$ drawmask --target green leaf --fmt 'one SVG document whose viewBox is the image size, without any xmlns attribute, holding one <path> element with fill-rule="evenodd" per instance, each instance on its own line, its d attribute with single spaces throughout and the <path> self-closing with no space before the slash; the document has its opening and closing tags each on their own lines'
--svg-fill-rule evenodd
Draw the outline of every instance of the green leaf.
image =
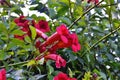
<svg viewBox="0 0 120 80">
<path fill-rule="evenodd" d="M 60 17 L 59 20 L 60 20 L 64 23 L 68 24 L 69 26 L 71 24 L 71 20 L 69 18 L 65 17 Z"/>
<path fill-rule="evenodd" d="M 36 33 L 36 29 L 32 26 L 30 26 L 30 28 L 32 35 L 32 39 L 34 40 L 37 34 Z"/>
<path fill-rule="evenodd" d="M 8 33 L 6 32 L 8 32 L 6 27 L 4 23 L 0 23 L 0 34 L 2 32 L 6 34 Z"/>
<path fill-rule="evenodd" d="M 47 64 L 48 70 L 49 70 L 48 74 L 51 75 L 52 73 L 53 71 L 54 73 L 54 68 L 49 64 L 52 62 L 48 61 Z"/>
<path fill-rule="evenodd" d="M 32 42 L 29 36 L 25 36 L 25 40 L 26 42 L 31 43 Z"/>
<path fill-rule="evenodd" d="M 18 29 L 17 29 L 13 31 L 12 30 L 11 34 L 16 35 L 23 36 L 21 35 L 25 34 L 22 30 Z"/>
<path fill-rule="evenodd" d="M 14 38 L 10 41 L 15 44 L 16 44 L 16 47 L 18 45 L 23 47 L 25 45 L 24 41 Z"/>
<path fill-rule="evenodd" d="M 2 50 L 0 50 L 0 60 L 4 60 L 6 56 L 6 53 Z"/>
<path fill-rule="evenodd" d="M 16 26 L 17 25 L 13 22 L 11 22 L 10 25 L 9 32 L 11 32 Z"/>
<path fill-rule="evenodd" d="M 49 16 L 52 18 L 54 18 L 56 14 L 55 15 L 55 10 L 51 8 L 49 10 Z"/>
</svg>

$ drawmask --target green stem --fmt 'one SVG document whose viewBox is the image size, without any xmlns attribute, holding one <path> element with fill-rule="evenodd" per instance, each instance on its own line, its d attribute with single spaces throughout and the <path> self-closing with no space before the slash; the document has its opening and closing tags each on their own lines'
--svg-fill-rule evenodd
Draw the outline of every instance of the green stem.
<svg viewBox="0 0 120 80">
<path fill-rule="evenodd" d="M 102 8 L 111 6 L 115 6 L 119 4 L 117 3 L 113 4 L 112 4 L 99 6 L 96 8 Z"/>
<path fill-rule="evenodd" d="M 101 42 L 102 41 L 111 35 L 116 32 L 120 29 L 120 26 L 114 30 L 106 35 L 104 36 L 91 46 L 90 49 L 91 49 Z"/>
<path fill-rule="evenodd" d="M 16 63 L 11 64 L 7 65 L 8 66 L 7 67 L 20 65 L 28 63 L 30 60 L 27 61 Z M 0 68 L 5 68 L 6 66 L 0 66 Z"/>
<path fill-rule="evenodd" d="M 90 8 L 80 16 L 70 25 L 68 29 L 71 29 L 73 25 L 79 21 L 80 20 L 82 20 L 80 19 L 86 15 L 86 14 L 97 6 L 105 0 L 102 0 L 102 1 Z"/>
<path fill-rule="evenodd" d="M 89 50 L 85 51 L 85 53 L 82 53 L 84 54 L 80 57 L 84 57 L 87 53 L 87 52 L 96 46 L 105 39 L 109 37 L 109 36 L 113 34 L 119 30 L 120 30 L 120 24 L 117 28 L 106 35 L 101 38 L 90 47 Z"/>
</svg>

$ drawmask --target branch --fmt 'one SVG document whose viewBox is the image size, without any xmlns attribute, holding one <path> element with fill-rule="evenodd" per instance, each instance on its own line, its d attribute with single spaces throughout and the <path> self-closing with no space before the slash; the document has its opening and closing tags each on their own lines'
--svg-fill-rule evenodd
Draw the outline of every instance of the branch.
<svg viewBox="0 0 120 80">
<path fill-rule="evenodd" d="M 17 63 L 15 63 L 7 65 L 8 67 L 13 66 L 15 66 L 25 64 L 29 62 L 31 60 L 26 61 Z M 5 68 L 6 66 L 0 66 L 0 68 Z"/>
<path fill-rule="evenodd" d="M 120 26 L 108 34 L 104 36 L 91 46 L 90 49 L 91 49 L 97 45 L 102 41 L 111 35 L 116 32 L 120 29 Z"/>
<path fill-rule="evenodd" d="M 83 17 L 90 11 L 97 6 L 105 0 L 102 0 L 102 1 L 98 3 L 92 7 L 90 8 L 80 16 L 70 25 L 68 29 L 71 29 L 74 24 L 76 23 Z"/>
<path fill-rule="evenodd" d="M 80 57 L 84 57 L 88 51 L 90 50 L 96 46 L 105 39 L 109 37 L 109 36 L 113 34 L 119 30 L 120 30 L 120 24 L 116 29 L 104 36 L 92 45 L 89 49 L 89 50 L 86 51 L 84 52 L 86 53 L 82 53 L 84 54 Z"/>
<path fill-rule="evenodd" d="M 112 4 L 99 6 L 96 8 L 101 8 L 106 7 L 118 5 L 118 3 L 114 3 L 116 4 Z"/>
</svg>

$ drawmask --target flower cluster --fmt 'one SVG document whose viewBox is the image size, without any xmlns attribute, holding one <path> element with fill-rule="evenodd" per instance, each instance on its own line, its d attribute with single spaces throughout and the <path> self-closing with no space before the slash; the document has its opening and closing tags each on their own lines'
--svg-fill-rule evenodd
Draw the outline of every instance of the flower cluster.
<svg viewBox="0 0 120 80">
<path fill-rule="evenodd" d="M 43 37 L 41 38 L 46 39 L 47 38 L 47 34 L 46 36 L 43 32 L 49 32 L 50 28 L 49 30 L 48 22 L 44 20 L 40 20 L 37 24 L 33 19 L 32 21 L 28 20 L 27 20 L 25 16 L 21 16 L 18 18 L 14 19 L 14 21 L 17 25 L 18 26 L 19 26 L 22 31 L 26 33 L 25 34 L 21 36 L 17 35 L 14 35 L 14 37 L 20 39 L 20 40 L 24 40 L 25 36 L 27 36 L 31 37 L 31 32 L 29 26 L 31 25 L 35 27 L 36 29 L 37 37 L 35 38 L 39 37 Z"/>
<path fill-rule="evenodd" d="M 7 70 L 4 69 L 0 70 L 0 80 L 6 80 L 6 71 Z"/>
<path fill-rule="evenodd" d="M 67 76 L 68 75 L 62 72 L 59 72 L 61 73 L 57 73 L 59 74 L 55 76 L 54 79 L 55 80 L 78 80 L 75 78 L 71 78 Z"/>
<path fill-rule="evenodd" d="M 40 53 L 40 55 L 42 54 L 42 56 L 39 56 L 36 57 L 35 60 L 41 60 L 39 59 L 43 58 L 46 60 L 44 61 L 51 60 L 55 61 L 55 65 L 57 69 L 58 68 L 65 67 L 66 66 L 66 62 L 65 59 L 63 59 L 59 54 L 58 55 L 56 51 L 59 49 L 64 48 L 70 48 L 75 52 L 79 51 L 81 48 L 80 44 L 79 43 L 77 35 L 75 33 L 71 33 L 67 28 L 66 25 L 63 24 L 59 26 L 56 28 L 56 32 L 52 34 L 52 35 L 48 37 L 45 33 L 45 32 L 49 32 L 50 30 L 50 28 L 47 21 L 43 20 L 41 20 L 36 23 L 36 21 L 34 20 L 26 20 L 28 19 L 24 16 L 20 16 L 20 17 L 15 19 L 14 21 L 20 29 L 21 30 L 26 34 L 20 35 L 14 35 L 15 38 L 22 40 L 27 36 L 31 37 L 31 31 L 29 27 L 32 26 L 36 29 L 36 32 L 37 36 L 35 38 L 35 43 L 36 41 L 35 45 L 36 49 L 38 49 Z M 68 76 L 62 73 L 60 73 L 60 75 L 62 75 L 66 76 L 67 79 L 56 79 L 59 78 L 59 75 L 58 76 L 58 77 L 56 76 L 57 77 L 53 80 L 74 80 L 76 79 L 68 78 Z M 41 42 L 38 38 L 42 38 L 44 41 L 45 42 Z"/>
</svg>

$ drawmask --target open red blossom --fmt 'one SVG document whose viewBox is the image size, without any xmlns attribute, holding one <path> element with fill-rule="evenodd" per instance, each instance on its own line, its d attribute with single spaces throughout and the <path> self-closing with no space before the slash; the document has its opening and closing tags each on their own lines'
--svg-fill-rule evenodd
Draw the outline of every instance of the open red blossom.
<svg viewBox="0 0 120 80">
<path fill-rule="evenodd" d="M 0 70 L 0 80 L 6 80 L 6 71 L 7 70 L 4 69 Z"/>
<path fill-rule="evenodd" d="M 60 24 L 59 28 L 58 26 L 56 30 L 58 31 L 56 32 L 49 37 L 47 39 L 42 45 L 43 46 L 47 46 L 52 44 L 56 42 L 57 41 L 61 41 L 61 40 L 65 43 L 69 42 L 68 41 L 67 35 L 68 36 L 70 34 L 68 29 L 67 28 L 63 23 L 61 26 Z"/>
<path fill-rule="evenodd" d="M 57 49 L 64 48 L 71 47 L 74 52 L 76 52 L 81 49 L 80 44 L 79 44 L 77 35 L 75 33 L 71 34 L 68 36 L 68 43 L 64 43 L 63 41 L 60 41 L 50 49 L 56 51 Z"/>
<path fill-rule="evenodd" d="M 26 35 L 30 36 L 31 34 L 31 32 L 29 28 L 29 21 L 25 19 L 25 16 L 21 16 L 18 18 L 14 19 L 14 21 L 17 25 L 18 26 L 20 27 L 20 31 L 21 29 L 24 33 L 25 31 L 25 34 L 21 36 L 19 35 L 14 35 L 14 37 L 20 39 L 20 40 L 24 40 L 24 38 Z"/>
<path fill-rule="evenodd" d="M 18 17 L 20 18 L 15 18 L 14 21 L 17 25 L 18 26 L 22 27 L 21 26 L 23 27 L 25 22 L 29 20 L 26 20 L 26 17 L 22 15 L 23 16 Z"/>
<path fill-rule="evenodd" d="M 21 36 L 19 35 L 14 35 L 14 37 L 20 39 L 20 40 L 24 40 L 24 37 L 27 36 L 31 36 L 31 32 L 29 28 L 28 22 L 26 21 L 23 26 L 24 27 L 21 27 L 20 31 L 21 29 L 24 33 L 25 31 L 25 34 Z"/>
<path fill-rule="evenodd" d="M 66 66 L 66 62 L 60 55 L 54 54 L 48 54 L 50 55 L 46 55 L 45 58 L 46 60 L 50 59 L 55 61 L 56 63 L 55 62 L 56 68 L 61 68 L 61 66 L 64 67 Z"/>
<path fill-rule="evenodd" d="M 40 31 L 42 30 L 38 28 L 40 27 L 36 25 L 39 25 L 34 21 L 36 20 L 32 20 L 31 23 L 32 26 L 37 27 L 39 27 L 37 28 L 36 29 L 37 34 L 36 38 L 39 38 L 40 37 L 44 39 L 45 40 L 49 37 L 42 31 Z M 49 27 L 48 26 L 48 28 L 49 28 Z"/>
<path fill-rule="evenodd" d="M 39 23 L 35 25 L 36 28 L 43 32 L 47 32 L 51 30 L 50 29 L 47 21 L 43 20 L 41 20 L 38 22 Z"/>
<path fill-rule="evenodd" d="M 60 35 L 60 39 L 65 43 L 69 42 L 68 41 L 67 36 L 69 35 L 69 31 L 65 25 L 63 23 L 61 26 L 57 27 L 57 33 Z"/>
<path fill-rule="evenodd" d="M 55 76 L 53 80 L 78 80 L 75 78 L 71 78 L 67 76 L 68 75 L 62 72 L 59 72 L 61 73 L 57 73 L 59 74 Z"/>
</svg>

